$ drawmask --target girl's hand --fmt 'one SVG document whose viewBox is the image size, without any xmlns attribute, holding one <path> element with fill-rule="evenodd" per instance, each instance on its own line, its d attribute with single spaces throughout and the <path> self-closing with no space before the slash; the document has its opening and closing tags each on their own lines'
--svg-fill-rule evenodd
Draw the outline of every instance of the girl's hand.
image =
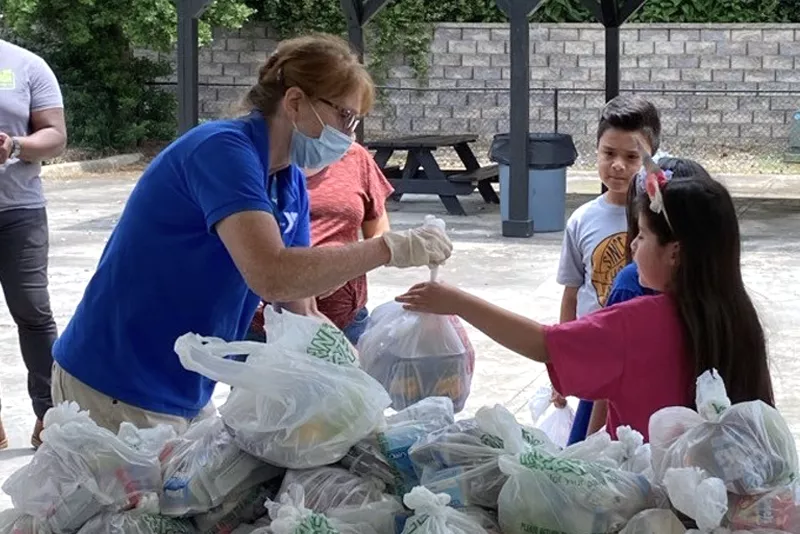
<svg viewBox="0 0 800 534">
<path fill-rule="evenodd" d="M 411 311 L 441 315 L 457 315 L 461 306 L 465 293 L 458 289 L 438 282 L 425 282 L 414 286 L 404 294 L 396 298 L 396 301 L 404 304 L 404 308 Z"/>
</svg>

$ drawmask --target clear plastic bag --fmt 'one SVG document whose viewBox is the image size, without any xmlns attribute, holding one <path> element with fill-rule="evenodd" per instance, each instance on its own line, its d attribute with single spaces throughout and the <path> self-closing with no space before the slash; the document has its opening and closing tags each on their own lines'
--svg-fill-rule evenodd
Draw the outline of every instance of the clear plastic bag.
<svg viewBox="0 0 800 534">
<path fill-rule="evenodd" d="M 42 521 L 15 509 L 0 510 L 0 534 L 51 534 L 51 530 L 44 525 Z"/>
<path fill-rule="evenodd" d="M 536 450 L 513 456 L 507 455 L 499 459 L 499 469 L 509 477 L 498 498 L 500 524 L 505 534 L 526 534 L 532 532 L 567 532 L 573 534 L 598 534 L 618 532 L 634 516 L 649 507 L 650 485 L 642 475 L 611 468 L 601 464 L 558 457 Z"/>
<path fill-rule="evenodd" d="M 685 534 L 686 528 L 678 518 L 671 510 L 657 509 L 653 509 L 643 511 L 632 518 L 619 534 Z"/>
<path fill-rule="evenodd" d="M 3 489 L 10 497 L 17 510 L 44 521 L 55 534 L 72 534 L 92 517 L 103 512 L 113 512 L 153 506 L 158 507 L 158 494 L 161 489 L 161 468 L 157 451 L 167 439 L 175 439 L 175 432 L 168 426 L 139 430 L 124 422 L 119 432 L 125 439 L 99 426 L 75 403 L 65 402 L 49 410 L 44 417 L 43 444 L 36 452 L 31 462 L 14 473 L 3 483 Z"/>
<path fill-rule="evenodd" d="M 320 513 L 326 513 L 331 509 L 349 506 L 362 507 L 367 504 L 382 500 L 384 496 L 384 484 L 374 479 L 365 479 L 351 473 L 345 469 L 331 466 L 304 470 L 288 470 L 278 495 L 286 494 L 293 485 L 298 485 L 303 488 L 304 498 L 304 505 L 311 510 Z"/>
<path fill-rule="evenodd" d="M 428 397 L 444 396 L 452 399 L 456 414 L 462 410 L 470 391 L 475 361 L 475 353 L 462 325 L 456 317 L 422 314 L 405 310 L 402 304 L 389 301 L 373 310 L 366 330 L 360 339 L 358 347 L 363 368 L 384 386 L 389 393 L 395 410 L 402 410 Z"/>
<path fill-rule="evenodd" d="M 753 529 L 775 529 L 788 532 L 800 532 L 800 480 L 796 480 L 789 485 L 780 487 L 766 494 L 747 496 L 730 495 L 727 519 L 732 529 L 748 530 Z"/>
<path fill-rule="evenodd" d="M 132 512 L 118 514 L 102 514 L 90 519 L 76 534 L 196 534 L 196 530 L 189 520 L 166 517 L 161 515 Z"/>
<path fill-rule="evenodd" d="M 697 468 L 668 469 L 664 477 L 664 484 L 671 502 L 675 509 L 694 520 L 701 531 L 712 531 L 721 526 L 728 508 L 728 497 L 724 482 L 720 479 L 708 476 L 708 474 Z"/>
<path fill-rule="evenodd" d="M 296 352 L 301 352 L 337 364 L 359 365 L 358 353 L 341 330 L 330 324 L 318 318 L 311 316 L 304 316 L 285 311 L 278 312 L 271 306 L 265 306 L 264 311 L 265 327 L 269 329 L 269 335 L 268 342 L 271 347 Z"/>
<path fill-rule="evenodd" d="M 381 385 L 354 365 L 331 363 L 318 354 L 311 356 L 268 343 L 240 342 L 228 343 L 218 339 L 204 338 L 194 334 L 186 334 L 176 341 L 175 349 L 184 367 L 208 377 L 235 386 L 226 402 L 219 409 L 220 415 L 241 449 L 273 465 L 295 469 L 304 469 L 337 463 L 349 449 L 376 429 L 384 420 L 383 413 L 391 401 Z M 248 355 L 245 363 L 226 359 L 228 355 Z"/>
<path fill-rule="evenodd" d="M 408 508 L 414 511 L 414 515 L 407 519 L 402 534 L 487 534 L 481 524 L 472 517 L 448 506 L 450 502 L 450 496 L 446 494 L 435 494 L 423 487 L 417 487 L 403 497 L 403 502 Z"/>
<path fill-rule="evenodd" d="M 723 384 L 717 372 L 705 372 L 697 381 L 697 403 L 699 416 L 686 409 L 668 408 L 654 414 L 650 422 L 650 436 L 653 459 L 653 467 L 657 480 L 661 480 L 669 468 L 698 467 L 713 477 L 724 481 L 728 491 L 739 495 L 760 494 L 788 484 L 798 475 L 798 459 L 795 441 L 785 421 L 777 410 L 760 401 L 746 402 L 731 406 Z"/>
<path fill-rule="evenodd" d="M 562 408 L 558 408 L 551 403 L 553 390 L 551 386 L 538 389 L 529 403 L 529 407 L 534 425 L 545 433 L 550 439 L 555 444 L 562 448 L 566 447 L 567 445 L 575 417 L 575 411 L 568 405 Z"/>
<path fill-rule="evenodd" d="M 446 428 L 422 438 L 410 449 L 409 454 L 423 486 L 435 493 L 449 494 L 453 507 L 480 506 L 496 510 L 498 496 L 507 477 L 498 468 L 498 457 L 536 448 L 555 452 L 559 450 L 539 429 L 524 429 L 509 411 L 499 405 L 492 408 L 484 407 L 477 412 L 475 419 L 460 421 Z"/>
<path fill-rule="evenodd" d="M 268 513 L 264 505 L 267 500 L 275 497 L 280 485 L 280 481 L 276 480 L 255 487 L 238 494 L 231 494 L 223 503 L 207 512 L 193 516 L 191 520 L 199 534 L 228 534 L 233 530 L 243 524 L 252 523 L 262 518 Z"/>
<path fill-rule="evenodd" d="M 161 456 L 164 483 L 161 498 L 161 513 L 168 516 L 179 517 L 205 512 L 219 505 L 232 493 L 238 493 L 283 475 L 284 469 L 267 464 L 245 452 L 239 448 L 219 417 L 212 417 L 193 424 L 182 436 L 167 443 Z"/>
<path fill-rule="evenodd" d="M 303 488 L 298 485 L 290 485 L 287 491 L 280 495 L 278 502 L 267 501 L 266 506 L 272 521 L 269 530 L 264 531 L 273 534 L 346 534 L 334 526 L 325 515 L 317 513 L 310 509 L 305 507 Z"/>
<path fill-rule="evenodd" d="M 420 483 L 409 455 L 409 450 L 419 439 L 454 423 L 454 411 L 452 401 L 447 397 L 429 397 L 387 418 L 385 427 L 377 431 L 355 445 L 342 460 L 341 464 L 355 474 L 367 478 L 376 478 L 386 484 L 387 490 L 399 496 L 403 495 Z"/>
</svg>

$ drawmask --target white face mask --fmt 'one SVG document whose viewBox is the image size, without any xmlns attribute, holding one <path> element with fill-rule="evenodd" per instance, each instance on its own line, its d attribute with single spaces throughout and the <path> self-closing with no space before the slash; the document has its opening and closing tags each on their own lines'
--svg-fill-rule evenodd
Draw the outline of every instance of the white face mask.
<svg viewBox="0 0 800 534">
<path fill-rule="evenodd" d="M 292 135 L 290 159 L 292 163 L 301 168 L 314 169 L 321 169 L 341 159 L 349 149 L 353 141 L 352 137 L 324 123 L 312 106 L 314 112 L 317 118 L 324 127 L 319 138 L 312 138 L 301 132 L 295 124 Z"/>
</svg>

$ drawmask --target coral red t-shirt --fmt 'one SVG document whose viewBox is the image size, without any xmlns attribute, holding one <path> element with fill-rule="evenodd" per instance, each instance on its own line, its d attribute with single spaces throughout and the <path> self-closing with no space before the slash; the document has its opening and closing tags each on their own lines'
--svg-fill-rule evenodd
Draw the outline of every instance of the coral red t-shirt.
<svg viewBox="0 0 800 534">
<path fill-rule="evenodd" d="M 311 224 L 311 246 L 337 246 L 357 242 L 364 222 L 378 219 L 384 214 L 386 200 L 394 190 L 368 151 L 358 143 L 354 143 L 342 159 L 307 179 L 307 188 L 310 200 Z M 347 326 L 354 318 L 357 312 L 367 304 L 367 279 L 365 275 L 351 281 L 331 295 L 317 301 L 318 309 L 340 328 Z"/>
<path fill-rule="evenodd" d="M 693 406 L 695 386 L 694 367 L 686 350 L 685 337 L 677 308 L 672 298 L 667 295 L 641 297 L 600 310 L 577 320 L 546 328 L 545 336 L 550 362 L 547 367 L 554 388 L 563 395 L 569 395 L 588 400 L 608 399 L 609 408 L 606 430 L 616 439 L 616 428 L 627 424 L 648 438 L 649 419 L 659 409 L 671 406 Z"/>
</svg>

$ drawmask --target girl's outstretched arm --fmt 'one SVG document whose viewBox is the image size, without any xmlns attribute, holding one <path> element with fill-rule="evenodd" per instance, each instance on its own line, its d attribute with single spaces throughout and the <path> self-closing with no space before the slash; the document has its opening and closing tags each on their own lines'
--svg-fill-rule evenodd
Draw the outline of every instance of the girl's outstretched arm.
<svg viewBox="0 0 800 534">
<path fill-rule="evenodd" d="M 545 339 L 545 328 L 536 322 L 507 310 L 453 287 L 438 283 L 429 282 L 416 285 L 395 300 L 404 304 L 405 308 L 413 311 L 443 315 L 457 315 L 500 344 L 513 351 L 537 362 L 548 363 L 549 359 Z"/>
</svg>

